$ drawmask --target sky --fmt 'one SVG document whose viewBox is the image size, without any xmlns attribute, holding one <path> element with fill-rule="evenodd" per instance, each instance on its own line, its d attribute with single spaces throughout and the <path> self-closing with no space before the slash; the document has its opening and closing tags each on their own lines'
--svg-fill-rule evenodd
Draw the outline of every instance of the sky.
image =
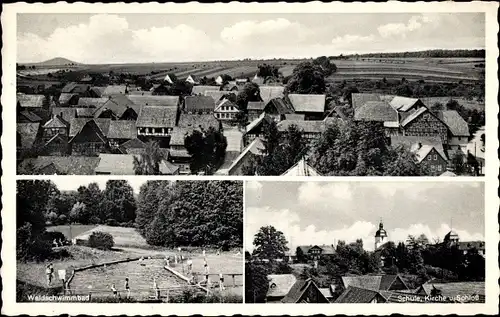
<svg viewBox="0 0 500 317">
<path fill-rule="evenodd" d="M 110 179 L 106 178 L 94 177 L 90 178 L 82 177 L 76 178 L 72 176 L 59 176 L 50 180 L 57 186 L 60 191 L 64 191 L 77 190 L 81 186 L 88 186 L 91 182 L 97 183 L 100 189 L 105 190 L 106 182 Z M 141 185 L 147 181 L 135 178 L 131 178 L 127 180 L 129 184 L 133 189 L 136 194 L 138 194 L 140 190 Z"/>
<path fill-rule="evenodd" d="M 246 183 L 245 200 L 245 246 L 247 250 L 253 250 L 253 239 L 260 227 L 270 225 L 283 232 L 290 243 L 289 248 L 294 251 L 298 245 L 323 244 L 334 244 L 340 240 L 351 242 L 362 238 L 365 250 L 374 250 L 374 235 L 381 219 L 388 234 L 389 240 L 396 242 L 405 241 L 408 235 L 416 235 L 425 234 L 432 243 L 437 238 L 441 241 L 452 225 L 462 241 L 484 240 L 484 184 L 479 182 L 396 182 L 260 182 L 252 181 Z"/>
<path fill-rule="evenodd" d="M 17 58 L 19 63 L 39 62 L 57 57 L 63 57 L 81 63 L 128 63 L 200 61 L 251 58 L 305 58 L 355 53 L 409 51 L 432 49 L 473 49 L 485 47 L 485 18 L 483 13 L 335 13 L 282 14 L 242 13 L 150 14 L 17 14 Z"/>
</svg>

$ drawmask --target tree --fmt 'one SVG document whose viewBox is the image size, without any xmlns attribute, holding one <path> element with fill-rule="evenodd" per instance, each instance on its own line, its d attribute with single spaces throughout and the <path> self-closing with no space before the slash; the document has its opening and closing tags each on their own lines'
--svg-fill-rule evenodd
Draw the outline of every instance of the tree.
<svg viewBox="0 0 500 317">
<path fill-rule="evenodd" d="M 453 154 L 451 162 L 455 173 L 458 175 L 460 175 L 464 173 L 466 168 L 464 161 L 463 154 L 456 152 L 458 153 Z"/>
<path fill-rule="evenodd" d="M 272 226 L 268 226 L 264 227 L 261 227 L 259 231 L 255 235 L 253 243 L 255 247 L 253 254 L 257 257 L 264 259 L 268 259 L 272 261 L 277 259 L 284 258 L 287 251 L 289 250 L 287 246 L 287 241 L 283 233 L 283 232 L 276 230 L 276 228 Z"/>
<path fill-rule="evenodd" d="M 212 174 L 224 161 L 225 153 L 227 146 L 227 141 L 223 133 L 211 127 L 208 130 L 204 131 L 195 130 L 190 134 L 185 137 L 185 147 L 192 158 L 190 165 L 191 173 L 196 174 L 202 171 L 208 174 Z"/>
<path fill-rule="evenodd" d="M 307 257 L 306 256 L 300 247 L 297 247 L 296 250 L 296 258 L 299 263 L 305 263 L 307 261 Z"/>
<path fill-rule="evenodd" d="M 227 249 L 242 245 L 242 214 L 243 204 L 242 183 L 227 181 L 209 181 L 205 182 L 187 181 L 178 181 L 170 184 L 156 184 L 152 183 L 147 186 L 143 186 L 139 195 L 139 207 L 136 221 L 139 231 L 146 239 L 149 244 L 170 247 L 186 246 L 213 247 Z M 147 208 L 140 206 L 148 197 L 152 197 L 157 203 L 146 202 Z"/>
<path fill-rule="evenodd" d="M 279 69 L 276 67 L 265 63 L 261 65 L 258 65 L 258 69 L 257 76 L 260 77 L 264 78 L 271 77 L 275 77 L 275 78 L 279 77 Z"/>
<path fill-rule="evenodd" d="M 287 93 L 306 94 L 322 94 L 326 91 L 326 86 L 323 72 L 320 66 L 314 65 L 309 62 L 304 62 L 296 66 L 291 77 L 288 81 L 285 89 Z"/>
<path fill-rule="evenodd" d="M 430 109 L 432 112 L 436 112 L 444 110 L 446 110 L 446 107 L 441 103 L 437 102 L 433 104 Z"/>
<path fill-rule="evenodd" d="M 348 102 L 348 103 L 352 108 L 352 94 L 355 93 L 359 93 L 359 91 L 357 87 L 352 85 L 351 86 L 345 87 L 343 90 L 342 96 L 344 100 Z"/>
<path fill-rule="evenodd" d="M 69 216 L 71 222 L 80 223 L 84 223 L 87 221 L 84 219 L 88 218 L 87 210 L 86 209 L 86 205 L 82 202 L 77 202 L 70 211 Z"/>
<path fill-rule="evenodd" d="M 135 221 L 136 213 L 136 202 L 134 196 L 133 190 L 126 180 L 107 180 L 105 189 L 102 194 L 102 198 L 100 208 L 103 212 L 102 219 L 114 219 L 117 223 L 126 222 L 126 223 Z"/>
<path fill-rule="evenodd" d="M 164 153 L 157 142 L 153 141 L 149 141 L 146 145 L 143 152 L 141 153 L 139 157 L 135 156 L 133 161 L 134 167 L 134 171 L 136 175 L 160 175 L 160 164 L 164 159 Z"/>
<path fill-rule="evenodd" d="M 17 259 L 22 261 L 29 260 L 41 260 L 45 259 L 51 255 L 51 247 L 50 243 L 44 239 L 45 229 L 45 220 L 44 212 L 46 209 L 50 196 L 58 192 L 57 188 L 51 181 L 37 180 L 18 180 L 16 183 L 16 251 Z"/>
<path fill-rule="evenodd" d="M 320 66 L 322 70 L 325 77 L 329 76 L 337 71 L 337 67 L 333 62 L 332 64 L 329 58 L 325 56 L 321 56 L 313 60 L 313 64 L 316 65 Z"/>
<path fill-rule="evenodd" d="M 261 263 L 250 262 L 245 262 L 245 303 L 265 303 L 266 297 L 268 291 L 269 285 L 269 281 L 267 277 L 270 272 L 268 267 Z"/>
<path fill-rule="evenodd" d="M 80 223 L 85 224 L 89 224 L 91 218 L 99 218 L 101 221 L 104 220 L 104 211 L 100 209 L 100 203 L 102 199 L 102 194 L 97 183 L 91 183 L 86 187 L 81 185 L 78 189 L 78 201 L 85 204 L 85 208 L 78 221 Z"/>
</svg>

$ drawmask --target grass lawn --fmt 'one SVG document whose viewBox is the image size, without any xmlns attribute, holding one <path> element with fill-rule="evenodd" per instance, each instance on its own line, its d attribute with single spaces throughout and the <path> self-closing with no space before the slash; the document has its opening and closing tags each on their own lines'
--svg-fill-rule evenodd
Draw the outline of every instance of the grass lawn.
<svg viewBox="0 0 500 317">
<path fill-rule="evenodd" d="M 96 231 L 105 232 L 110 234 L 114 237 L 115 246 L 125 246 L 141 248 L 150 248 L 145 239 L 137 232 L 135 228 L 116 227 L 101 225 L 90 229 L 80 234 L 75 238 L 87 240 L 91 233 Z"/>
<path fill-rule="evenodd" d="M 75 224 L 75 225 L 68 226 L 70 225 L 65 225 L 53 226 L 47 227 L 47 231 L 53 231 L 53 232 L 57 231 L 63 233 L 66 238 L 66 239 L 71 240 L 71 239 L 76 237 L 96 227 L 96 225 L 83 225 Z"/>
</svg>

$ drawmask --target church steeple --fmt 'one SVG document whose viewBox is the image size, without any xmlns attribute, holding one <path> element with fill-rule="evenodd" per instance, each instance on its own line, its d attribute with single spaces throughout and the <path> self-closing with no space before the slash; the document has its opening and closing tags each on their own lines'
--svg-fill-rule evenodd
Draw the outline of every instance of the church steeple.
<svg viewBox="0 0 500 317">
<path fill-rule="evenodd" d="M 375 236 L 375 250 L 379 248 L 387 239 L 387 233 L 383 225 L 382 219 L 381 218 L 379 225 L 379 229 L 376 231 Z"/>
</svg>

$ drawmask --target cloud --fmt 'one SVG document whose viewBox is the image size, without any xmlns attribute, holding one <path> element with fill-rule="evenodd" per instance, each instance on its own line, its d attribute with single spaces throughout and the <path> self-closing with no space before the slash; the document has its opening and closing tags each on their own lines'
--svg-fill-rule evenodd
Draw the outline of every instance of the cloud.
<svg viewBox="0 0 500 317">
<path fill-rule="evenodd" d="M 131 30 L 126 18 L 110 14 L 98 14 L 90 17 L 88 22 L 63 28 L 58 28 L 46 39 L 31 33 L 23 33 L 18 36 L 18 61 L 31 61 L 36 60 L 41 61 L 55 57 L 60 56 L 79 62 L 98 63 L 121 62 L 145 62 L 153 60 L 165 60 L 173 57 L 177 60 L 186 60 L 197 58 L 202 54 L 209 56 L 217 47 L 203 31 L 184 24 L 171 27 L 154 27 L 146 29 Z"/>
<path fill-rule="evenodd" d="M 375 40 L 375 36 L 373 35 L 366 36 L 354 35 L 347 34 L 342 36 L 338 36 L 331 41 L 332 44 L 337 47 L 350 47 L 354 45 L 358 45 L 371 42 Z"/>
<path fill-rule="evenodd" d="M 411 32 L 419 29 L 423 27 L 424 25 L 435 21 L 432 16 L 423 15 L 421 16 L 412 16 L 406 24 L 402 23 L 390 23 L 383 25 L 379 26 L 377 29 L 380 35 L 384 38 L 395 36 L 399 36 L 405 38 L 407 34 Z"/>
<path fill-rule="evenodd" d="M 246 209 L 245 242 L 245 248 L 250 251 L 253 250 L 253 242 L 254 236 L 261 227 L 272 225 L 278 230 L 283 232 L 293 252 L 298 245 L 331 244 L 335 244 L 342 239 L 347 243 L 354 242 L 358 239 L 363 239 L 364 250 L 373 251 L 374 247 L 374 236 L 379 224 L 366 221 L 357 221 L 339 228 L 326 229 L 320 230 L 314 225 L 310 225 L 304 226 L 298 213 L 285 209 L 276 210 L 269 207 L 252 207 Z M 435 229 L 432 229 L 427 225 L 420 223 L 416 223 L 403 228 L 386 229 L 388 233 L 388 239 L 394 243 L 405 242 L 409 235 L 418 236 L 424 233 L 432 244 L 437 240 L 442 241 L 444 237 L 451 229 L 446 223 Z M 484 241 L 484 235 L 480 233 L 467 231 L 460 228 L 453 229 L 459 236 L 461 241 L 474 241 L 479 240 Z"/>
<path fill-rule="evenodd" d="M 278 19 L 267 20 L 259 22 L 254 20 L 247 20 L 236 23 L 228 27 L 224 27 L 220 34 L 220 38 L 226 43 L 232 44 L 265 43 L 270 43 L 277 40 L 284 44 L 286 39 L 303 40 L 309 33 L 308 29 L 299 23 L 293 22 L 283 18 L 276 18 Z"/>
<path fill-rule="evenodd" d="M 353 193 L 349 183 L 341 182 L 326 183 L 304 182 L 298 189 L 298 199 L 299 203 L 306 205 L 331 205 L 335 200 L 351 201 Z"/>
<path fill-rule="evenodd" d="M 185 24 L 181 24 L 174 27 L 164 27 L 158 28 L 154 27 L 147 29 L 140 29 L 132 32 L 133 40 L 133 44 L 137 49 L 142 51 L 153 57 L 161 56 L 168 53 L 186 54 L 190 57 L 194 57 L 198 54 L 200 49 L 204 49 L 212 47 L 213 43 L 206 33 Z"/>
</svg>

